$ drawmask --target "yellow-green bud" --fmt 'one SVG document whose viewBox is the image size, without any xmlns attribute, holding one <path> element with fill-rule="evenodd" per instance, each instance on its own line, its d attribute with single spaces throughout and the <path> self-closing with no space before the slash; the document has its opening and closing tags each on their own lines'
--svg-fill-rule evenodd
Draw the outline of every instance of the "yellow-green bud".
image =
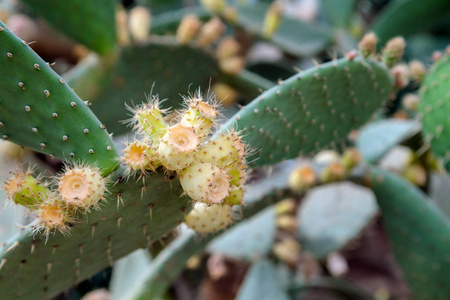
<svg viewBox="0 0 450 300">
<path fill-rule="evenodd" d="M 226 167 L 227 169 L 227 173 L 230 177 L 230 185 L 234 186 L 238 186 L 242 185 L 246 182 L 247 176 L 246 167 L 247 169 L 247 164 L 245 158 L 241 158 L 243 159 L 238 159 L 230 165 Z"/>
<path fill-rule="evenodd" d="M 218 40 L 224 32 L 225 30 L 225 26 L 219 18 L 213 18 L 201 27 L 197 42 L 199 46 L 203 48 L 207 48 Z"/>
<path fill-rule="evenodd" d="M 300 259 L 301 246 L 300 245 L 294 238 L 287 238 L 280 242 L 275 243 L 272 250 L 275 256 L 280 260 L 292 266 L 296 266 Z"/>
<path fill-rule="evenodd" d="M 359 152 L 356 148 L 348 148 L 343 154 L 341 158 L 341 163 L 346 172 L 346 173 L 350 172 L 353 168 L 361 162 L 361 156 Z"/>
<path fill-rule="evenodd" d="M 406 46 L 405 40 L 401 37 L 396 37 L 392 39 L 388 41 L 388 42 L 383 50 L 383 60 L 385 64 L 389 67 L 393 67 L 402 57 Z"/>
<path fill-rule="evenodd" d="M 244 68 L 245 66 L 245 62 L 243 58 L 243 57 L 238 56 L 234 56 L 232 57 L 225 58 L 219 60 L 219 67 L 222 72 L 228 74 L 232 75 L 236 75 L 240 73 Z"/>
<path fill-rule="evenodd" d="M 296 232 L 298 226 L 297 222 L 297 218 L 295 216 L 285 215 L 280 215 L 282 216 L 277 216 L 276 220 L 276 224 L 278 228 L 289 232 L 294 233 Z"/>
<path fill-rule="evenodd" d="M 267 11 L 265 17 L 262 30 L 262 34 L 261 32 L 263 38 L 270 39 L 275 33 L 278 29 L 281 23 L 283 11 L 283 6 L 281 2 L 277 1 L 276 1 L 271 4 L 271 5 Z"/>
<path fill-rule="evenodd" d="M 398 89 L 402 89 L 406 87 L 409 83 L 409 81 L 410 75 L 408 66 L 405 64 L 396 64 L 391 70 L 391 72 L 394 78 L 395 86 Z"/>
<path fill-rule="evenodd" d="M 192 15 L 188 15 L 183 18 L 177 30 L 176 37 L 177 40 L 179 44 L 185 45 L 191 43 L 199 32 L 201 26 L 201 22 L 200 21 L 196 16 Z"/>
<path fill-rule="evenodd" d="M 367 57 L 375 55 L 376 51 L 377 38 L 375 34 L 371 32 L 371 33 L 366 34 L 362 39 L 359 44 L 359 51 L 362 56 L 367 58 Z"/>
<path fill-rule="evenodd" d="M 202 203 L 196 203 L 190 213 L 186 217 L 185 222 L 188 227 L 192 229 L 198 233 L 211 233 L 216 232 L 225 228 L 232 223 L 232 206 L 228 205 L 221 205 L 217 204 L 209 205 Z"/>
<path fill-rule="evenodd" d="M 209 134 L 212 126 L 215 124 L 215 120 L 218 114 L 218 112 L 214 106 L 202 101 L 201 97 L 197 97 L 188 99 L 189 108 L 182 117 L 180 124 L 187 127 L 192 127 L 195 129 L 195 133 L 199 136 L 200 140 L 204 140 Z"/>
<path fill-rule="evenodd" d="M 413 111 L 417 111 L 420 100 L 420 97 L 416 94 L 412 94 L 410 93 L 403 96 L 402 101 L 402 106 L 406 108 Z"/>
<path fill-rule="evenodd" d="M 420 83 L 422 82 L 425 76 L 427 71 L 426 68 L 423 63 L 417 60 L 414 60 L 409 63 L 409 67 L 411 76 L 412 79 L 417 82 Z"/>
<path fill-rule="evenodd" d="M 19 172 L 13 174 L 6 182 L 4 186 L 5 193 L 9 199 L 13 201 L 17 204 L 22 205 L 26 207 L 31 210 L 35 210 L 41 202 L 42 203 L 50 194 L 50 192 L 45 185 L 39 183 L 39 179 L 33 177 L 30 172 L 17 171 Z"/>
<path fill-rule="evenodd" d="M 230 188 L 229 195 L 223 200 L 223 204 L 235 205 L 239 205 L 243 204 L 244 189 L 243 186 L 231 186 Z"/>
<path fill-rule="evenodd" d="M 195 132 L 193 127 L 189 127 L 178 124 L 167 129 L 167 132 L 161 140 L 158 149 L 160 161 L 163 166 L 170 170 L 180 170 L 186 168 L 193 160 L 195 152 L 199 143 L 199 138 Z"/>
<path fill-rule="evenodd" d="M 227 58 L 232 57 L 238 54 L 240 50 L 240 46 L 238 42 L 232 37 L 226 37 L 222 40 L 221 40 L 217 48 L 216 53 L 216 58 L 220 60 L 223 59 Z"/>
<path fill-rule="evenodd" d="M 194 200 L 197 201 L 207 203 L 207 204 L 222 203 L 225 198 L 229 195 L 230 187 L 230 179 L 227 172 L 210 163 L 204 162 L 193 162 L 191 165 L 180 172 L 179 177 L 181 185 L 186 194 Z"/>
<path fill-rule="evenodd" d="M 297 168 L 292 171 L 289 176 L 289 185 L 292 190 L 300 192 L 304 191 L 311 187 L 315 184 L 317 180 L 314 168 L 313 168 L 309 165 L 305 165 Z"/>
<path fill-rule="evenodd" d="M 277 203 L 275 207 L 275 211 L 277 215 L 291 214 L 295 214 L 297 209 L 297 207 L 295 199 L 291 198 L 287 198 Z"/>
<path fill-rule="evenodd" d="M 162 112 L 159 108 L 157 104 L 146 104 L 141 107 L 135 111 L 134 119 L 136 124 L 134 129 L 139 131 L 147 135 L 153 142 L 157 142 L 166 134 L 167 130 L 166 124 L 163 117 Z"/>
<path fill-rule="evenodd" d="M 425 186 L 427 179 L 427 173 L 424 167 L 420 165 L 416 164 L 412 164 L 412 165 L 407 166 L 405 170 L 402 173 L 403 177 L 412 183 L 417 186 Z"/>
<path fill-rule="evenodd" d="M 220 14 L 223 12 L 227 5 L 227 1 L 225 0 L 200 0 L 201 5 L 203 6 L 210 11 L 215 14 Z"/>
<path fill-rule="evenodd" d="M 151 21 L 151 13 L 147 8 L 138 6 L 130 10 L 129 20 L 129 24 L 130 32 L 134 40 L 140 42 L 146 40 L 149 35 L 150 31 Z"/>
<path fill-rule="evenodd" d="M 322 182 L 326 183 L 343 180 L 345 177 L 346 173 L 344 168 L 340 162 L 332 162 L 323 169 L 320 178 Z"/>
</svg>

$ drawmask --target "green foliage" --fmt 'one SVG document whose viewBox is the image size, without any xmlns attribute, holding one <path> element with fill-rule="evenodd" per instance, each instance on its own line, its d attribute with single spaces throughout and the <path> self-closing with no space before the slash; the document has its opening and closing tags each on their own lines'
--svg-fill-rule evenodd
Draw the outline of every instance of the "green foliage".
<svg viewBox="0 0 450 300">
<path fill-rule="evenodd" d="M 253 166 L 258 166 L 274 164 L 284 159 L 289 159 L 304 154 L 313 153 L 325 147 L 335 145 L 345 140 L 347 135 L 351 130 L 359 128 L 387 98 L 392 88 L 392 80 L 386 68 L 377 62 L 356 57 L 352 60 L 344 58 L 315 67 L 293 76 L 262 94 L 233 117 L 220 129 L 223 131 L 233 128 L 244 131 L 244 140 L 254 149 L 258 150 L 255 155 L 249 158 Z"/>
<path fill-rule="evenodd" d="M 355 12 L 356 0 L 343 0 L 339 1 L 329 0 L 321 0 L 321 4 L 327 16 L 333 24 L 337 27 L 341 27 L 345 28 L 350 25 L 351 18 Z"/>
<path fill-rule="evenodd" d="M 33 12 L 43 17 L 56 28 L 60 30 L 76 41 L 81 43 L 100 54 L 106 54 L 112 52 L 115 48 L 116 39 L 115 16 L 115 6 L 116 2 L 113 0 L 102 0 L 93 2 L 89 0 L 67 0 L 63 1 L 53 0 L 23 0 Z"/>
<path fill-rule="evenodd" d="M 0 86 L 2 92 L 0 118 L 1 125 L 0 132 L 4 139 L 8 139 L 21 145 L 63 159 L 90 163 L 101 168 L 104 174 L 108 174 L 118 166 L 117 159 L 118 155 L 112 140 L 104 127 L 86 105 L 54 71 L 35 53 L 0 22 L 0 52 L 3 56 L 0 60 L 0 68 L 2 72 Z"/>
<path fill-rule="evenodd" d="M 430 142 L 432 150 L 436 156 L 443 158 L 446 169 L 450 172 L 450 143 L 450 133 L 449 118 L 450 102 L 448 101 L 450 97 L 450 79 L 449 75 L 450 69 L 450 54 L 444 54 L 442 58 L 436 62 L 429 74 L 425 78 L 421 88 L 421 92 L 422 100 L 419 104 L 419 110 L 422 114 L 422 118 L 423 130 L 426 137 Z"/>
<path fill-rule="evenodd" d="M 450 275 L 450 245 L 449 241 L 450 233 L 450 223 L 425 194 L 398 177 L 386 171 L 373 168 L 370 172 L 374 192 L 381 210 L 384 224 L 386 228 L 398 262 L 416 300 L 437 299 L 443 300 L 450 298 L 450 287 L 446 280 Z"/>
<path fill-rule="evenodd" d="M 443 19 L 450 12 L 450 1 L 440 0 L 431 0 L 426 2 L 414 0 L 395 0 L 390 2 L 378 16 L 371 29 L 377 34 L 382 45 L 390 39 L 398 35 L 407 36 L 422 30 L 428 29 Z"/>
</svg>

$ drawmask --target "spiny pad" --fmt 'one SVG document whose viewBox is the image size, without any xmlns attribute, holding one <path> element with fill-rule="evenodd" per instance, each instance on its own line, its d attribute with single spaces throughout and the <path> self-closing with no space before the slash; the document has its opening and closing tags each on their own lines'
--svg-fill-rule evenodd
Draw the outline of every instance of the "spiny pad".
<svg viewBox="0 0 450 300">
<path fill-rule="evenodd" d="M 421 89 L 421 96 L 422 100 L 419 103 L 419 110 L 423 115 L 422 119 L 423 129 L 426 138 L 430 141 L 432 151 L 439 157 L 444 157 L 445 166 L 448 172 L 450 172 L 450 111 L 450 54 L 445 54 L 440 60 L 436 62 L 429 74 L 424 80 Z"/>
<path fill-rule="evenodd" d="M 368 120 L 374 112 L 388 97 L 393 86 L 392 78 L 385 66 L 375 61 L 358 57 L 350 57 L 330 62 L 305 71 L 293 76 L 277 86 L 270 89 L 254 100 L 226 123 L 219 132 L 219 134 L 232 128 L 242 130 L 244 142 L 256 150 L 255 155 L 249 156 L 248 161 L 253 161 L 250 166 L 270 165 L 285 159 L 295 158 L 299 155 L 312 153 L 325 147 L 329 147 L 345 139 L 351 130 L 358 128 Z"/>
<path fill-rule="evenodd" d="M 132 180 L 124 181 L 123 170 L 119 170 L 111 175 L 113 182 L 120 181 L 111 188 L 111 194 L 103 204 L 100 211 L 94 211 L 89 214 L 87 222 L 74 225 L 68 238 L 58 232 L 54 235 L 50 234 L 47 242 L 38 236 L 34 238 L 29 235 L 29 229 L 5 245 L 0 245 L 0 287 L 2 299 L 17 299 L 24 300 L 49 299 L 73 285 L 91 277 L 100 270 L 111 265 L 117 260 L 137 249 L 146 247 L 152 242 L 159 239 L 183 221 L 185 213 L 189 208 L 187 197 L 179 198 L 182 191 L 177 179 L 169 183 L 162 174 L 152 175 L 144 184 Z M 77 215 L 80 220 L 85 218 L 81 215 Z"/>
<path fill-rule="evenodd" d="M 450 276 L 450 224 L 446 218 L 425 194 L 405 181 L 383 170 L 373 168 L 371 172 L 373 190 L 375 194 L 382 213 L 383 221 L 389 236 L 396 258 L 411 289 L 414 299 L 429 300 L 441 300 L 450 299 L 450 286 L 447 281 Z"/>
<path fill-rule="evenodd" d="M 67 160 L 72 159 L 78 161 L 87 162 L 101 168 L 105 175 L 117 167 L 117 153 L 111 138 L 103 126 L 87 106 L 41 58 L 0 22 L 0 67 L 2 71 L 0 83 L 0 89 L 2 93 L 0 100 L 0 137 L 10 140 L 22 146 Z"/>
</svg>

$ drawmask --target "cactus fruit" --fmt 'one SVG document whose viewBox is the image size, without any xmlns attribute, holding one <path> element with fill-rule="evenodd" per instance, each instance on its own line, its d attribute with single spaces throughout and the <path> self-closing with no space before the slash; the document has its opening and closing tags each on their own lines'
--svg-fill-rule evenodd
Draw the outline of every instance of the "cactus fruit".
<svg viewBox="0 0 450 300">
<path fill-rule="evenodd" d="M 292 171 L 289 176 L 289 187 L 294 191 L 302 192 L 306 190 L 316 184 L 317 180 L 316 172 L 312 166 L 308 165 L 302 165 Z"/>
<path fill-rule="evenodd" d="M 429 74 L 425 78 L 422 84 L 421 91 L 421 100 L 419 103 L 419 110 L 422 116 L 423 131 L 427 139 L 430 143 L 432 150 L 437 157 L 443 158 L 446 169 L 450 172 L 450 154 L 449 147 L 450 133 L 448 125 L 448 112 L 450 105 L 448 100 L 450 96 L 449 74 L 450 66 L 450 54 L 444 54 L 434 65 L 431 69 Z"/>
<path fill-rule="evenodd" d="M 217 41 L 219 40 L 219 39 L 225 31 L 225 26 L 219 18 L 213 18 L 203 25 L 200 29 L 200 31 L 197 40 L 197 44 L 202 48 L 207 48 Z"/>
<path fill-rule="evenodd" d="M 145 141 L 141 141 L 137 139 L 130 143 L 126 143 L 121 160 L 128 168 L 127 173 L 133 176 L 136 171 L 141 171 L 141 174 L 145 174 L 148 170 L 155 171 L 159 165 L 158 156 L 156 149 L 149 143 Z"/>
<path fill-rule="evenodd" d="M 228 205 L 218 205 L 216 204 L 210 205 L 203 203 L 196 203 L 190 213 L 186 217 L 185 222 L 188 227 L 192 229 L 198 233 L 213 233 L 223 229 L 230 225 L 233 222 L 232 217 L 232 206 Z"/>
<path fill-rule="evenodd" d="M 396 37 L 390 40 L 389 40 L 385 47 L 384 47 L 382 55 L 383 55 L 383 61 L 388 67 L 392 67 L 402 58 L 406 45 L 405 40 L 401 37 Z"/>
<path fill-rule="evenodd" d="M 141 41 L 145 41 L 149 35 L 150 31 L 151 23 L 151 15 L 149 10 L 144 7 L 138 6 L 130 9 L 129 20 L 129 27 L 131 35 L 135 41 L 139 42 Z"/>
<path fill-rule="evenodd" d="M 423 63 L 417 60 L 412 60 L 414 61 L 409 62 L 409 66 L 411 78 L 418 83 L 421 83 L 423 80 L 427 72 L 426 68 Z"/>
<path fill-rule="evenodd" d="M 189 97 L 185 99 L 186 104 L 188 107 L 187 111 L 183 114 L 181 119 L 180 124 L 187 127 L 193 127 L 196 135 L 199 137 L 200 141 L 203 141 L 209 135 L 211 128 L 215 125 L 216 117 L 218 116 L 217 105 L 213 103 L 208 103 L 203 101 L 199 91 L 197 96 L 193 97 Z"/>
<path fill-rule="evenodd" d="M 188 166 L 194 159 L 194 153 L 200 143 L 199 137 L 195 132 L 194 128 L 178 124 L 167 129 L 167 132 L 161 140 L 159 146 L 159 155 L 161 164 L 169 170 L 181 170 Z"/>
<path fill-rule="evenodd" d="M 372 32 L 365 35 L 364 36 L 360 42 L 358 48 L 359 46 L 359 51 L 363 57 L 367 58 L 376 54 L 376 51 L 377 39 L 376 35 Z"/>
<path fill-rule="evenodd" d="M 62 204 L 59 200 L 50 198 L 44 202 L 39 205 L 37 211 L 37 223 L 33 229 L 33 233 L 41 233 L 48 241 L 49 236 L 52 232 L 52 230 L 60 232 L 62 235 L 66 236 L 70 233 L 71 229 L 69 223 L 73 224 L 75 219 L 74 219 L 72 214 L 68 211 L 66 206 Z"/>
<path fill-rule="evenodd" d="M 346 175 L 346 170 L 342 164 L 343 163 L 337 162 L 332 162 L 323 169 L 320 175 L 320 178 L 323 183 L 328 183 L 336 181 L 339 181 L 344 179 Z"/>
<path fill-rule="evenodd" d="M 350 149 L 346 149 L 342 156 L 340 161 L 344 169 L 347 174 L 357 165 L 361 162 L 361 155 L 359 151 L 355 148 L 348 148 Z"/>
<path fill-rule="evenodd" d="M 239 53 L 241 47 L 239 43 L 232 37 L 225 37 L 225 38 L 221 40 L 217 48 L 216 53 L 216 58 L 220 60 L 235 56 Z"/>
<path fill-rule="evenodd" d="M 77 165 L 72 168 L 67 166 L 64 173 L 59 176 L 58 180 L 59 186 L 58 190 L 62 200 L 64 201 L 67 206 L 87 212 L 93 209 L 99 209 L 99 202 L 105 199 L 105 195 L 107 191 L 107 187 L 106 186 L 107 182 L 105 178 L 103 178 L 99 169 L 86 166 L 79 166 Z"/>
<path fill-rule="evenodd" d="M 34 210 L 48 197 L 50 193 L 45 184 L 40 184 L 40 178 L 33 177 L 31 169 L 25 172 L 20 170 L 13 174 L 5 183 L 3 187 L 8 198 L 17 204 L 25 206 L 30 209 Z"/>
<path fill-rule="evenodd" d="M 210 163 L 204 162 L 195 162 L 183 170 L 180 175 L 180 183 L 187 194 L 194 200 L 210 204 L 216 203 L 222 203 L 223 199 L 228 196 L 230 187 L 230 180 L 227 172 Z"/>
<path fill-rule="evenodd" d="M 192 42 L 195 38 L 201 27 L 201 23 L 200 21 L 196 16 L 192 15 L 188 15 L 183 18 L 177 30 L 176 36 L 177 40 L 178 43 L 182 45 L 186 45 Z"/>
</svg>

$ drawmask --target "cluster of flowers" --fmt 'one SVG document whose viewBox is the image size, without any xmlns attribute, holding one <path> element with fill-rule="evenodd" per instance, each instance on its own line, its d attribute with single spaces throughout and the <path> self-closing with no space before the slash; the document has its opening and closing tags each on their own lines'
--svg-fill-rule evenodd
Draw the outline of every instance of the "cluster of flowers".
<svg viewBox="0 0 450 300">
<path fill-rule="evenodd" d="M 71 167 L 67 166 L 62 174 L 53 177 L 46 181 L 42 176 L 34 177 L 32 168 L 25 171 L 20 170 L 16 172 L 5 182 L 4 189 L 7 197 L 15 203 L 26 207 L 29 211 L 37 216 L 37 220 L 33 225 L 33 233 L 42 232 L 44 236 L 48 237 L 51 232 L 58 231 L 65 235 L 70 232 L 71 224 L 79 222 L 75 216 L 78 212 L 87 213 L 94 209 L 99 209 L 100 205 L 100 201 L 104 200 L 107 192 L 107 180 L 103 178 L 99 169 L 84 165 L 76 165 Z"/>
<path fill-rule="evenodd" d="M 133 116 L 130 121 L 137 135 L 134 141 L 126 144 L 122 160 L 128 168 L 128 173 L 134 174 L 140 171 L 141 176 L 145 176 L 149 171 L 154 171 L 159 167 L 165 168 L 167 172 L 176 172 L 185 193 L 196 202 L 193 210 L 186 218 L 186 224 L 198 232 L 210 232 L 220 230 L 231 223 L 231 207 L 242 203 L 246 178 L 246 158 L 247 150 L 238 133 L 232 131 L 218 136 L 213 140 L 209 139 L 219 114 L 216 105 L 211 101 L 203 101 L 200 91 L 195 95 L 184 98 L 185 108 L 176 113 L 168 114 L 168 111 L 160 109 L 157 96 L 148 102 L 131 109 Z"/>
</svg>

